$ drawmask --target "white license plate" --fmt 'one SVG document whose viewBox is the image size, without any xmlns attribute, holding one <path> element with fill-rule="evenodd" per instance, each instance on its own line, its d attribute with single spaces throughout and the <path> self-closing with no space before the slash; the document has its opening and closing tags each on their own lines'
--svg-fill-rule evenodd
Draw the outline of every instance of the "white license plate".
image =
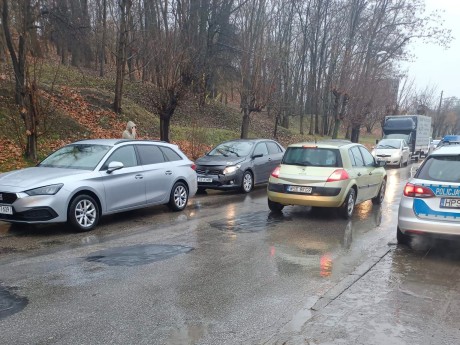
<svg viewBox="0 0 460 345">
<path fill-rule="evenodd" d="M 13 210 L 12 206 L 8 206 L 0 205 L 0 214 L 6 214 L 11 215 L 13 214 Z"/>
<path fill-rule="evenodd" d="M 312 190 L 312 187 L 296 186 L 288 186 L 287 189 L 290 192 L 303 193 L 307 194 L 311 194 Z"/>
<path fill-rule="evenodd" d="M 441 208 L 460 208 L 460 199 L 456 198 L 441 198 L 440 205 Z"/>
<path fill-rule="evenodd" d="M 205 182 L 209 183 L 213 182 L 213 179 L 212 178 L 208 178 L 198 177 L 197 180 L 199 182 Z"/>
</svg>

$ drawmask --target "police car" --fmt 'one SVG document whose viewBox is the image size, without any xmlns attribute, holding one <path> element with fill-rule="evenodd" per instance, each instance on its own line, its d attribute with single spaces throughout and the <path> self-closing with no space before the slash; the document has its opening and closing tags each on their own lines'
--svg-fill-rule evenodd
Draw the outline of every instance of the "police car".
<svg viewBox="0 0 460 345">
<path fill-rule="evenodd" d="M 415 235 L 429 235 L 439 237 L 455 235 L 460 235 L 460 145 L 448 145 L 439 148 L 429 155 L 422 164 L 413 178 L 405 185 L 399 208 L 398 216 L 397 239 L 399 243 L 410 245 L 411 238 Z"/>
</svg>

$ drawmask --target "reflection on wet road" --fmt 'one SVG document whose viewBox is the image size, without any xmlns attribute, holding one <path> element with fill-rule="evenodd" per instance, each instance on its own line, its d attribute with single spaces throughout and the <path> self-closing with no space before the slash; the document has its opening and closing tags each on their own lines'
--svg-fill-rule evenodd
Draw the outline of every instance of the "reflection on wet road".
<svg viewBox="0 0 460 345">
<path fill-rule="evenodd" d="M 287 206 L 279 216 L 268 211 L 265 187 L 259 187 L 249 194 L 213 192 L 195 197 L 185 211 L 180 213 L 169 212 L 165 207 L 155 207 L 104 218 L 100 227 L 90 233 L 74 233 L 63 225 L 15 228 L 0 223 L 0 281 L 18 296 L 30 301 L 26 307 L 4 318 L 0 324 L 0 330 L 5 343 L 160 344 L 259 344 L 279 333 L 305 330 L 316 317 L 309 308 L 322 296 L 336 286 L 381 249 L 395 242 L 396 216 L 401 189 L 411 172 L 411 166 L 403 169 L 388 169 L 387 199 L 380 208 L 368 201 L 356 207 L 354 216 L 348 221 L 341 219 L 334 210 Z M 413 252 L 400 247 L 385 258 L 384 263 L 391 259 L 390 266 L 377 270 L 381 276 L 396 281 L 406 273 L 393 273 L 395 266 L 420 268 L 415 264 L 407 266 L 406 262 L 430 259 L 435 250 L 431 247 Z M 457 264 L 457 258 L 446 258 L 440 266 Z M 388 282 L 377 281 L 392 290 Z M 423 276 L 412 276 L 416 280 L 423 280 Z M 404 289 L 420 295 L 421 291 Z"/>
</svg>

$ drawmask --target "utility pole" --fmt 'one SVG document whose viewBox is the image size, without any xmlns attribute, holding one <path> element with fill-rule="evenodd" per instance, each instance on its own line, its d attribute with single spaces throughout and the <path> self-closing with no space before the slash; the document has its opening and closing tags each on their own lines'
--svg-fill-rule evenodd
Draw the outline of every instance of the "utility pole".
<svg viewBox="0 0 460 345">
<path fill-rule="evenodd" d="M 440 115 L 441 109 L 443 98 L 443 91 L 441 91 L 440 99 L 438 107 L 436 114 L 436 119 L 439 123 L 440 119 Z M 439 133 L 433 133 L 433 138 L 435 138 L 438 134 Z M 441 129 L 437 128 L 436 127 L 436 132 L 437 132 Z"/>
</svg>

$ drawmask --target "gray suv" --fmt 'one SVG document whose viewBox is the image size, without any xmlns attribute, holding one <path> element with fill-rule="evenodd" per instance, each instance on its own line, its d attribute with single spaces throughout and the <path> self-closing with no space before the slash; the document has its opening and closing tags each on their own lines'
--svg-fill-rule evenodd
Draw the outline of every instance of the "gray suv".
<svg viewBox="0 0 460 345">
<path fill-rule="evenodd" d="M 177 146 L 163 142 L 140 140 L 97 139 L 80 141 L 65 146 L 54 152 L 35 167 L 18 170 L 0 174 L 0 220 L 13 223 L 45 223 L 68 222 L 80 231 L 88 231 L 94 228 L 102 215 L 109 214 L 161 204 L 168 204 L 173 211 L 182 211 L 186 206 L 189 198 L 195 194 L 197 189 L 197 180 L 194 165 Z"/>
<path fill-rule="evenodd" d="M 196 170 L 198 182 L 198 190 L 203 191 L 206 189 L 219 189 L 223 190 L 238 189 L 246 193 L 250 192 L 255 184 L 266 183 L 271 173 L 280 163 L 285 150 L 279 143 L 273 140 L 263 139 L 240 139 L 223 142 L 214 148 L 204 156 L 199 158 L 195 162 L 197 166 Z"/>
</svg>

